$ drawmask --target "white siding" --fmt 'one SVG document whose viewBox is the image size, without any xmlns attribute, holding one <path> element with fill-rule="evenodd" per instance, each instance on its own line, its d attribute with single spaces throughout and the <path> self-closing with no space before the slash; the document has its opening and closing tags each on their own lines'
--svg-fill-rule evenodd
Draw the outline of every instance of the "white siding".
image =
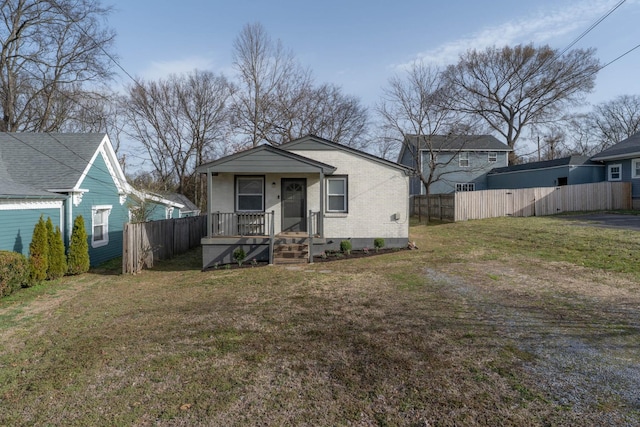
<svg viewBox="0 0 640 427">
<path fill-rule="evenodd" d="M 335 175 L 348 175 L 348 213 L 324 213 L 324 231 L 326 237 L 347 238 L 408 238 L 408 228 L 409 178 L 402 170 L 341 150 L 289 150 L 301 155 L 336 167 Z M 311 202 L 319 201 L 319 183 L 309 189 L 308 197 Z M 394 214 L 399 214 L 398 220 L 393 219 Z M 314 205 L 309 209 L 318 210 Z"/>
</svg>

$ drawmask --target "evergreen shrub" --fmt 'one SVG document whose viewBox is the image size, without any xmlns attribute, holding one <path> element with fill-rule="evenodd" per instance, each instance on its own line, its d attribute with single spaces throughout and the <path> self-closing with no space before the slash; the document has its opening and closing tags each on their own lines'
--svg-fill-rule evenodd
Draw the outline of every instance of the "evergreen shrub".
<svg viewBox="0 0 640 427">
<path fill-rule="evenodd" d="M 26 257 L 20 253 L 8 251 L 0 251 L 0 297 L 9 295 L 24 286 L 27 286 L 29 281 L 29 271 L 30 273 L 29 263 Z"/>
<path fill-rule="evenodd" d="M 29 247 L 29 269 L 30 267 L 29 284 L 31 285 L 39 283 L 47 278 L 47 274 L 49 262 L 49 248 L 47 227 L 42 215 L 39 220 L 35 225 L 31 243 Z"/>
<path fill-rule="evenodd" d="M 67 269 L 68 274 L 75 275 L 84 273 L 88 271 L 90 265 L 88 241 L 83 217 L 81 215 L 75 218 L 70 241 L 67 259 L 68 268 Z"/>
<path fill-rule="evenodd" d="M 67 271 L 67 264 L 64 243 L 60 229 L 57 225 L 54 232 L 50 217 L 47 222 L 47 228 L 49 236 L 49 265 L 47 273 L 47 280 L 55 280 L 65 275 Z"/>
</svg>

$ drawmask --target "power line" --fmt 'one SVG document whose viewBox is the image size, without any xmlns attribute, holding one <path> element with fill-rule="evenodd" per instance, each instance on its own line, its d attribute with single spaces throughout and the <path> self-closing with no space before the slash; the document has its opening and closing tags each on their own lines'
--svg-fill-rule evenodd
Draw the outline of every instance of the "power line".
<svg viewBox="0 0 640 427">
<path fill-rule="evenodd" d="M 561 51 L 559 56 L 561 56 L 577 43 L 596 27 L 616 10 L 627 0 L 621 0 L 612 8 L 592 24 L 575 39 L 566 47 Z"/>
<path fill-rule="evenodd" d="M 639 48 L 640 48 L 640 44 L 639 44 L 634 47 L 630 49 L 614 59 L 610 61 L 598 69 L 598 71 L 602 70 L 603 69 L 617 61 L 624 57 L 635 50 Z"/>
</svg>

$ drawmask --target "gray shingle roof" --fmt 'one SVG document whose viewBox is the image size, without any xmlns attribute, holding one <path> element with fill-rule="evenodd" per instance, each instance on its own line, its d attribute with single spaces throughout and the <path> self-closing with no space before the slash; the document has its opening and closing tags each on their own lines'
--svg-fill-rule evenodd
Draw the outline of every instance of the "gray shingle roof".
<svg viewBox="0 0 640 427">
<path fill-rule="evenodd" d="M 178 193 L 161 193 L 160 195 L 164 198 L 170 201 L 184 205 L 183 211 L 195 211 L 200 210 L 189 198 L 182 194 Z"/>
<path fill-rule="evenodd" d="M 2 156 L 2 152 L 0 150 L 0 198 L 54 198 L 52 199 L 60 198 L 64 200 L 65 196 L 57 195 L 23 184 L 17 182 L 10 176 Z"/>
<path fill-rule="evenodd" d="M 46 190 L 53 189 L 69 189 L 74 187 L 81 177 L 84 170 L 105 137 L 105 133 L 78 134 L 64 133 L 0 133 L 0 156 L 2 160 L 0 167 L 0 175 L 14 183 L 0 187 L 0 193 L 32 190 L 46 194 Z"/>
<path fill-rule="evenodd" d="M 606 149 L 592 157 L 592 160 L 609 160 L 620 159 L 640 156 L 640 132 L 639 132 Z"/>
<path fill-rule="evenodd" d="M 427 136 L 411 135 L 407 135 L 404 140 L 412 146 L 415 146 L 419 138 L 421 149 L 432 148 L 433 150 L 446 151 L 456 151 L 460 150 L 467 151 L 513 151 L 507 145 L 501 142 L 491 135 L 433 135 Z"/>
<path fill-rule="evenodd" d="M 591 161 L 589 157 L 575 155 L 557 159 L 542 161 L 532 162 L 504 167 L 495 168 L 490 171 L 490 174 L 519 171 L 541 169 L 563 166 L 592 165 L 601 165 L 592 161 Z"/>
</svg>

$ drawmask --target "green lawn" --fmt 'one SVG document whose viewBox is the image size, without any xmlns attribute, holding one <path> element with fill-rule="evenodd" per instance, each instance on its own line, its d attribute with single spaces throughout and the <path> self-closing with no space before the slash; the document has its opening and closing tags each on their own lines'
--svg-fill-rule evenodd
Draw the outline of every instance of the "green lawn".
<svg viewBox="0 0 640 427">
<path fill-rule="evenodd" d="M 117 266 L 19 292 L 0 302 L 0 425 L 314 425 L 444 426 L 463 425 L 631 425 L 640 422 L 638 402 L 628 398 L 628 388 L 640 385 L 633 376 L 607 387 L 598 386 L 589 370 L 604 354 L 600 371 L 638 367 L 638 319 L 640 268 L 638 261 L 640 233 L 576 226 L 555 218 L 505 218 L 430 226 L 412 225 L 411 234 L 420 250 L 287 268 L 280 266 L 200 272 L 200 254 L 197 250 L 134 276 L 117 275 Z M 566 343 L 589 352 L 566 352 Z"/>
</svg>

